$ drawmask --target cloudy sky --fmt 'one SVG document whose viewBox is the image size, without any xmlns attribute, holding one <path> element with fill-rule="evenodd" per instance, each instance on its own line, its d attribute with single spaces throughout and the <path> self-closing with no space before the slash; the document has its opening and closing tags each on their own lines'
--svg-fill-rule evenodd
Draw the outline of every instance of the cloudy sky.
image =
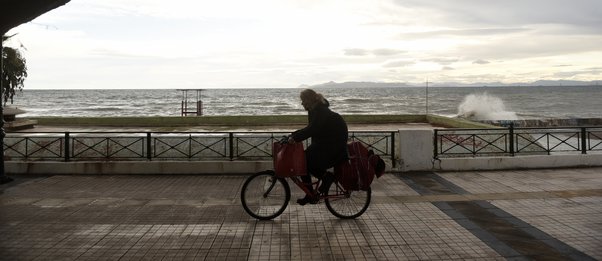
<svg viewBox="0 0 602 261">
<path fill-rule="evenodd" d="M 73 0 L 66 5 L 11 30 L 8 35 L 17 33 L 9 45 L 26 47 L 22 51 L 27 60 L 29 73 L 25 89 L 106 88 L 226 88 L 297 87 L 302 84 L 312 85 L 327 82 L 363 81 L 420 83 L 425 81 L 470 83 L 477 82 L 530 82 L 538 80 L 602 80 L 602 0 L 452 0 L 222 0 L 218 1 L 180 0 Z"/>
</svg>

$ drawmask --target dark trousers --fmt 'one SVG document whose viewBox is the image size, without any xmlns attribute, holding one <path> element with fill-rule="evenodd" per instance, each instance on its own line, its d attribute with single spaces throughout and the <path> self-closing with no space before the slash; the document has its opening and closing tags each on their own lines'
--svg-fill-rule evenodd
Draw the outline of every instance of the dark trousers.
<svg viewBox="0 0 602 261">
<path fill-rule="evenodd" d="M 310 170 L 308 165 L 308 174 L 303 176 L 301 176 L 301 180 L 307 185 L 311 185 L 312 184 L 312 180 L 311 177 L 313 176 L 319 179 L 321 179 L 326 171 L 326 169 L 316 169 Z M 309 186 L 308 187 L 311 191 L 311 186 Z"/>
<path fill-rule="evenodd" d="M 333 150 L 334 146 L 316 146 L 314 143 L 307 148 L 305 152 L 308 175 L 301 176 L 301 180 L 307 185 L 311 185 L 312 181 L 311 176 L 321 179 L 326 172 L 326 170 L 332 167 L 338 162 L 341 157 L 341 153 Z M 314 190 L 309 186 L 308 186 L 310 190 Z"/>
</svg>

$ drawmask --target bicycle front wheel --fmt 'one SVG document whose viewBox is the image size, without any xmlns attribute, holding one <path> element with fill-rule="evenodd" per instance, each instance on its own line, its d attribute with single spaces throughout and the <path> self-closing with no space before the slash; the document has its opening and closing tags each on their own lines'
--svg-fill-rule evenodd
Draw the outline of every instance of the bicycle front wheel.
<svg viewBox="0 0 602 261">
<path fill-rule="evenodd" d="M 246 212 L 253 217 L 262 220 L 269 220 L 281 215 L 286 208 L 290 199 L 290 188 L 288 184 L 284 179 L 276 177 L 274 171 L 267 170 L 257 173 L 247 179 L 242 186 L 241 197 L 241 203 Z"/>
<path fill-rule="evenodd" d="M 335 216 L 342 219 L 353 219 L 362 215 L 368 209 L 371 199 L 371 187 L 366 190 L 350 191 L 343 189 L 341 185 L 336 182 L 333 182 L 329 189 L 325 202 L 327 209 Z"/>
</svg>

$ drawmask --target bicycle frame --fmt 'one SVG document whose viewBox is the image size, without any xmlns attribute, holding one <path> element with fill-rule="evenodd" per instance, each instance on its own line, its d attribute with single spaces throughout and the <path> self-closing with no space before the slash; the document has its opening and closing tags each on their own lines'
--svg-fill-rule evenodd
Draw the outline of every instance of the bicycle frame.
<svg viewBox="0 0 602 261">
<path fill-rule="evenodd" d="M 274 176 L 285 179 L 288 178 L 293 181 L 295 185 L 305 192 L 305 194 L 310 195 L 315 198 L 322 200 L 327 198 L 332 199 L 343 196 L 347 196 L 350 194 L 345 189 L 341 187 L 335 176 L 335 180 L 333 182 L 330 186 L 337 186 L 336 193 L 333 195 L 328 194 L 324 195 L 318 192 L 318 188 L 319 188 L 322 181 L 320 178 L 316 182 L 312 182 L 311 186 L 313 187 L 313 190 L 310 190 L 301 179 L 301 176 L 280 176 L 277 174 Z M 288 136 L 284 136 L 279 142 L 282 144 L 288 143 Z M 277 155 L 274 151 L 272 155 Z M 269 193 L 270 188 L 266 194 Z M 306 175 L 310 175 L 308 172 Z M 276 183 L 274 182 L 272 186 Z"/>
<path fill-rule="evenodd" d="M 311 184 L 314 190 L 310 191 L 302 180 L 301 180 L 300 176 L 287 177 L 296 185 L 307 194 L 317 197 L 321 200 L 327 198 L 331 200 L 343 197 L 347 197 L 349 193 L 342 187 L 340 186 L 335 174 L 335 179 L 331 185 L 332 186 L 337 186 L 336 193 L 331 195 L 331 194 L 324 195 L 319 193 L 318 189 L 322 181 L 319 179 Z"/>
</svg>

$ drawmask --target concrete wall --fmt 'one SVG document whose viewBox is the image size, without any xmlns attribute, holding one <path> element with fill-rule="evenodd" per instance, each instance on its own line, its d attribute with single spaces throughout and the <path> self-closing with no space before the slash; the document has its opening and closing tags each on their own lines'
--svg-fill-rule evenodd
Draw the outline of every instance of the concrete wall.
<svg viewBox="0 0 602 261">
<path fill-rule="evenodd" d="M 602 153 L 594 154 L 569 154 L 547 155 L 520 156 L 480 157 L 445 158 L 434 160 L 433 135 L 433 130 L 428 129 L 426 130 L 400 130 L 400 171 L 426 171 L 430 170 L 451 171 L 476 170 L 517 169 L 542 168 L 578 167 L 595 166 L 602 166 Z"/>
<path fill-rule="evenodd" d="M 441 159 L 434 162 L 434 170 L 455 171 L 478 170 L 522 169 L 550 168 L 573 167 L 585 167 L 602 166 L 602 154 L 579 154 L 577 155 L 542 155 L 526 156 L 504 157 L 489 157 L 467 158 Z"/>
<path fill-rule="evenodd" d="M 432 169 L 434 153 L 433 148 L 433 130 L 429 129 L 413 129 L 409 130 L 399 130 L 399 149 L 400 153 L 399 157 L 400 159 L 398 164 L 401 171 L 415 171 L 428 170 Z"/>
<path fill-rule="evenodd" d="M 602 126 L 602 118 L 572 118 L 568 119 L 537 119 L 515 120 L 491 121 L 480 121 L 480 122 L 497 126 L 509 126 L 511 122 L 515 127 L 568 127 L 591 126 Z"/>
<path fill-rule="evenodd" d="M 247 174 L 265 170 L 272 169 L 272 161 L 192 161 L 188 162 L 178 161 L 131 161 L 95 162 L 37 162 L 7 161 L 5 164 L 5 172 L 11 174 L 112 174 L 225 174 Z"/>
</svg>

